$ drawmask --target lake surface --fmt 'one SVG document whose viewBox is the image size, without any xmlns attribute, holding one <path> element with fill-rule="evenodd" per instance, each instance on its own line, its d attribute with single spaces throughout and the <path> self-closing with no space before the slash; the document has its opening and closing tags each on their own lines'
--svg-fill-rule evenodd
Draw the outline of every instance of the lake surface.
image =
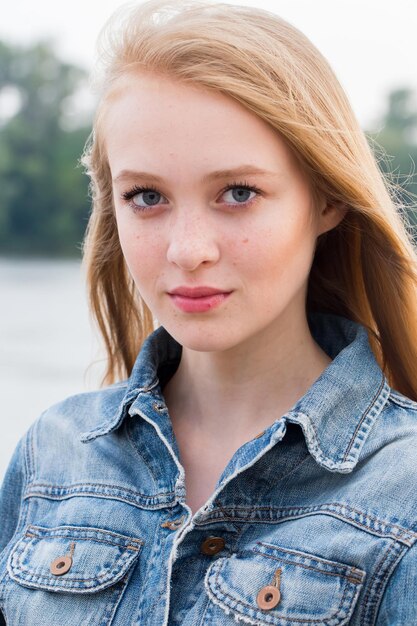
<svg viewBox="0 0 417 626">
<path fill-rule="evenodd" d="M 80 261 L 18 260 L 0 259 L 0 391 L 2 402 L 0 449 L 0 483 L 17 442 L 36 418 L 50 405 L 72 394 L 98 388 L 104 370 L 98 335 L 89 319 L 84 277 Z"/>
</svg>

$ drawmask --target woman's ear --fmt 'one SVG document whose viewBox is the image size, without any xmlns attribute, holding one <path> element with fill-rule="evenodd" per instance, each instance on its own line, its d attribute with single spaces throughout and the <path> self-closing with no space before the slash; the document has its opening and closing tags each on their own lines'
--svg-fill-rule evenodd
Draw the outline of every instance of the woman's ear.
<svg viewBox="0 0 417 626">
<path fill-rule="evenodd" d="M 324 200 L 320 209 L 318 223 L 318 229 L 317 236 L 333 229 L 343 220 L 348 210 L 347 204 L 341 201 L 333 200 L 328 200 Z"/>
</svg>

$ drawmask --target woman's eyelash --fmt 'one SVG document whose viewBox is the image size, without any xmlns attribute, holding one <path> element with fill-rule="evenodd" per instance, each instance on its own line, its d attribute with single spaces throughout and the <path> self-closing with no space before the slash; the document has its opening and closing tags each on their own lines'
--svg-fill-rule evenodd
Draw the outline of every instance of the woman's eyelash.
<svg viewBox="0 0 417 626">
<path fill-rule="evenodd" d="M 121 197 L 125 200 L 127 201 L 139 193 L 147 191 L 151 191 L 157 193 L 159 193 L 157 189 L 151 186 L 134 186 L 134 187 L 130 189 L 130 190 L 123 193 Z"/>
<path fill-rule="evenodd" d="M 254 185 L 252 185 L 245 181 L 241 182 L 236 181 L 226 186 L 221 192 L 221 194 L 225 193 L 227 191 L 236 187 L 245 189 L 249 191 L 255 191 L 258 196 L 262 195 L 262 191 L 257 187 Z M 255 198 L 250 201 L 248 202 L 253 202 L 251 201 L 256 199 Z M 243 204 L 245 203 L 240 203 Z"/>
<path fill-rule="evenodd" d="M 136 195 L 143 192 L 152 192 L 160 194 L 157 188 L 151 185 L 143 186 L 136 185 L 128 191 L 122 193 L 121 197 L 132 206 L 133 209 L 138 211 L 150 209 L 158 205 L 151 205 L 139 206 L 129 201 Z M 244 205 L 249 204 L 256 200 L 262 193 L 260 189 L 254 185 L 249 184 L 247 181 L 234 181 L 233 183 L 229 184 L 220 191 L 221 195 L 234 188 L 239 188 L 255 192 L 258 196 L 245 202 L 236 202 L 237 205 Z"/>
</svg>

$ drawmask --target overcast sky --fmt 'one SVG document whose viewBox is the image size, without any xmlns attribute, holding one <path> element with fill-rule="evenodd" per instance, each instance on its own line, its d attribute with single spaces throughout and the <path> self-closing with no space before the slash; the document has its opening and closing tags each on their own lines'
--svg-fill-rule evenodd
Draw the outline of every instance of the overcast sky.
<svg viewBox="0 0 417 626">
<path fill-rule="evenodd" d="M 362 126 L 369 129 L 374 126 L 384 111 L 387 93 L 393 88 L 409 86 L 417 92 L 417 0 L 295 0 L 262 0 L 242 1 L 225 0 L 229 3 L 250 5 L 274 11 L 303 31 L 328 59 L 351 100 L 354 109 Z M 50 38 L 61 57 L 91 69 L 94 58 L 94 46 L 100 28 L 115 9 L 125 3 L 115 0 L 73 0 L 69 1 L 49 0 L 2 0 L 0 7 L 0 38 L 8 42 L 27 43 L 43 37 Z"/>
</svg>

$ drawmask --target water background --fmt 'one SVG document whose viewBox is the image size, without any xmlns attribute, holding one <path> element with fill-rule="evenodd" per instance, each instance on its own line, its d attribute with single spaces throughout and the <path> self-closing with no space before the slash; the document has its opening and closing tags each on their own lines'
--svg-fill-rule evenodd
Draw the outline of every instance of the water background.
<svg viewBox="0 0 417 626">
<path fill-rule="evenodd" d="M 98 388 L 104 369 L 98 335 L 89 319 L 83 271 L 80 262 L 64 260 L 20 260 L 0 259 L 0 395 L 1 399 L 0 434 L 0 483 L 17 442 L 40 413 L 52 404 L 72 394 Z"/>
</svg>

